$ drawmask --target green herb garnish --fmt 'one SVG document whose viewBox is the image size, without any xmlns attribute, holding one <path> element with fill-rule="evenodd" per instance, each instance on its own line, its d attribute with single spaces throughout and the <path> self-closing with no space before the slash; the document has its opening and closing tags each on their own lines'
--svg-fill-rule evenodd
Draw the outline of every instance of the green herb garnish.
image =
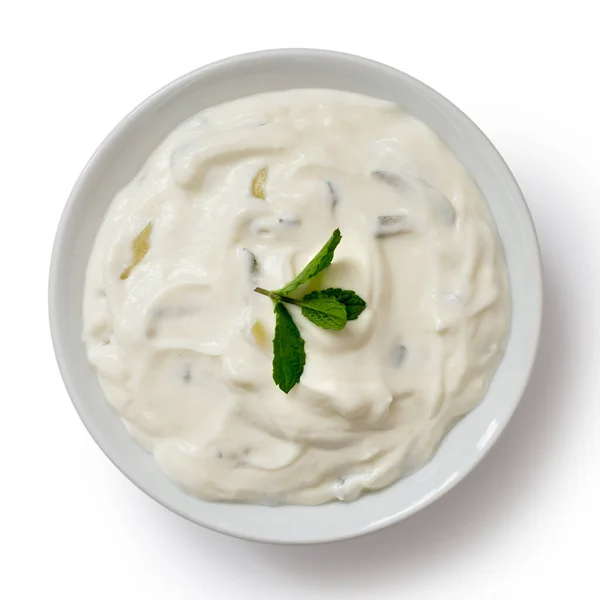
<svg viewBox="0 0 600 600">
<path fill-rule="evenodd" d="M 282 303 L 276 302 L 274 309 L 276 316 L 275 336 L 273 342 L 273 378 L 276 384 L 287 394 L 299 380 L 304 368 L 306 357 L 304 349 L 304 341 L 290 314 Z"/>
<path fill-rule="evenodd" d="M 329 289 L 313 291 L 304 296 L 303 300 L 306 301 L 319 297 L 330 297 L 336 299 L 337 301 L 345 306 L 347 320 L 349 321 L 357 319 L 366 307 L 366 302 L 357 294 L 353 291 L 349 290 L 345 290 L 338 288 L 327 288 Z"/>
<path fill-rule="evenodd" d="M 311 321 L 321 327 L 326 329 L 339 330 L 343 329 L 348 319 L 347 314 L 346 307 L 334 297 L 323 295 L 316 295 L 312 292 L 301 299 L 295 299 L 281 294 L 277 292 L 273 292 L 260 288 L 255 288 L 255 291 L 271 298 L 276 303 L 286 302 L 301 307 L 302 314 Z M 325 291 L 317 292 L 322 294 Z"/>
<path fill-rule="evenodd" d="M 341 234 L 338 228 L 336 229 L 320 251 L 316 255 L 292 281 L 278 291 L 284 295 L 293 291 L 301 285 L 307 282 L 325 268 L 332 262 L 335 250 L 341 240 Z"/>
<path fill-rule="evenodd" d="M 331 237 L 317 254 L 295 278 L 280 290 L 272 291 L 257 287 L 255 291 L 271 298 L 275 304 L 276 323 L 273 344 L 273 380 L 286 394 L 298 383 L 303 372 L 306 358 L 303 339 L 284 303 L 288 303 L 299 306 L 304 317 L 320 327 L 336 331 L 342 330 L 348 321 L 357 319 L 366 307 L 366 302 L 354 291 L 335 288 L 313 291 L 300 298 L 294 298 L 288 295 L 307 282 L 332 263 L 335 249 L 341 240 L 340 230 L 336 229 Z"/>
</svg>

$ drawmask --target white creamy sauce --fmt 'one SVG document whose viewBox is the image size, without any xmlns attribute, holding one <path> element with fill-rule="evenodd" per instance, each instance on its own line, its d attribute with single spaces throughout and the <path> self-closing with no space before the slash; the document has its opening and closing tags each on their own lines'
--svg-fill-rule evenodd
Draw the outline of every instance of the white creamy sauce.
<svg viewBox="0 0 600 600">
<path fill-rule="evenodd" d="M 134 438 L 148 450 L 171 479 L 199 498 L 273 504 L 319 504 L 333 499 L 354 500 L 364 491 L 382 488 L 426 463 L 450 427 L 481 401 L 502 354 L 510 324 L 508 284 L 501 246 L 481 193 L 459 161 L 429 128 L 391 103 L 332 90 L 294 90 L 245 98 L 208 109 L 182 124 L 154 151 L 138 176 L 117 195 L 98 234 L 88 267 L 84 306 L 84 342 L 104 392 Z M 272 380 L 272 341 L 275 321 L 272 300 L 253 291 L 255 286 L 276 290 L 294 278 L 338 226 L 343 236 L 332 263 L 307 289 L 337 287 L 355 290 L 369 304 L 361 316 L 340 331 L 323 330 L 302 317 L 298 307 L 287 305 L 305 341 L 306 366 L 300 382 L 286 396 Z M 124 271 L 133 264 L 133 240 L 151 223 L 147 254 L 122 278 Z M 268 167 L 263 199 L 253 196 L 252 181 L 263 167 Z"/>
</svg>

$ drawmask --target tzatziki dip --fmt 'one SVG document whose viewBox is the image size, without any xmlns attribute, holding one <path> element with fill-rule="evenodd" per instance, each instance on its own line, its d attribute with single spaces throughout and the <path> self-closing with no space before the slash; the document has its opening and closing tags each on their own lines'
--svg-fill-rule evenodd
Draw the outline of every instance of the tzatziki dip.
<svg viewBox="0 0 600 600">
<path fill-rule="evenodd" d="M 483 399 L 505 348 L 510 322 L 509 288 L 502 247 L 481 192 L 461 163 L 431 129 L 392 103 L 345 92 L 329 90 L 291 90 L 247 97 L 207 109 L 178 126 L 154 151 L 136 177 L 115 196 L 98 233 L 88 265 L 84 297 L 84 343 L 104 393 L 132 437 L 151 454 L 169 479 L 201 499 L 273 504 L 319 504 L 334 500 L 352 501 L 365 491 L 380 489 L 415 471 L 430 459 L 447 432 Z M 290 295 L 297 299 L 314 290 L 334 289 L 351 290 L 367 304 L 339 330 L 327 329 L 305 317 L 301 305 L 283 304 L 302 341 L 306 364 L 286 391 L 274 381 L 274 360 L 294 360 L 292 345 L 282 344 L 274 357 L 275 313 L 273 300 L 254 289 L 279 290 L 299 274 L 338 228 L 341 235 L 332 262 Z"/>
</svg>

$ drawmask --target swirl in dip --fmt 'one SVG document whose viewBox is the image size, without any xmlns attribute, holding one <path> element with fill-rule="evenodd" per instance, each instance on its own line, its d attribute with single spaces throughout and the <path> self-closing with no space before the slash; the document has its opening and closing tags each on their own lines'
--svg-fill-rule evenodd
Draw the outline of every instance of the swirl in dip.
<svg viewBox="0 0 600 600">
<path fill-rule="evenodd" d="M 114 199 L 98 234 L 86 274 L 83 339 L 102 388 L 133 438 L 150 452 L 168 477 L 199 498 L 273 504 L 319 504 L 335 499 L 354 500 L 364 491 L 382 488 L 426 463 L 450 427 L 481 401 L 501 357 L 510 324 L 508 285 L 501 245 L 479 189 L 454 155 L 429 128 L 390 102 L 333 90 L 292 90 L 244 98 L 205 110 L 182 124 L 159 145 L 138 175 Z M 339 287 L 354 290 L 367 301 L 367 309 L 341 331 L 323 330 L 301 316 L 298 307 L 287 305 L 305 341 L 307 362 L 300 382 L 286 396 L 272 380 L 272 340 L 275 320 L 271 300 L 252 292 L 255 286 L 278 290 L 304 267 L 338 226 L 344 236 L 332 264 L 304 289 Z"/>
</svg>

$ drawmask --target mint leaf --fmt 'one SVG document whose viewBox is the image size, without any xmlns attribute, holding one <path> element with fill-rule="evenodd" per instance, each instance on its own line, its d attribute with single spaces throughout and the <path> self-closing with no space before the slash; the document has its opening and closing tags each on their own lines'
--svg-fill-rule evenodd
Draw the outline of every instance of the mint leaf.
<svg viewBox="0 0 600 600">
<path fill-rule="evenodd" d="M 274 308 L 276 319 L 275 331 L 273 343 L 273 378 L 276 384 L 287 394 L 299 381 L 303 371 L 306 359 L 303 340 L 298 329 L 284 305 L 277 301 Z"/>
<path fill-rule="evenodd" d="M 335 249 L 341 241 L 341 234 L 339 229 L 336 229 L 330 238 L 315 256 L 294 279 L 281 289 L 280 288 L 279 293 L 284 295 L 288 294 L 300 286 L 308 281 L 317 274 L 324 269 L 332 262 Z"/>
<path fill-rule="evenodd" d="M 367 303 L 352 291 L 331 288 L 327 290 L 315 291 L 305 295 L 303 299 L 299 300 L 283 295 L 279 292 L 273 292 L 257 287 L 255 291 L 270 298 L 275 302 L 290 303 L 300 307 L 304 316 L 317 325 L 326 329 L 342 330 L 349 318 L 356 319 L 364 309 Z"/>
<path fill-rule="evenodd" d="M 302 302 L 304 303 L 312 301 L 316 298 L 335 298 L 337 301 L 345 306 L 347 319 L 349 321 L 357 319 L 366 307 L 366 302 L 357 294 L 351 290 L 345 290 L 338 288 L 329 288 L 324 290 L 313 291 L 303 297 Z"/>
<path fill-rule="evenodd" d="M 344 328 L 347 322 L 346 309 L 344 305 L 334 298 L 330 297 L 315 297 L 309 300 L 303 299 L 300 303 L 302 314 L 312 322 L 317 325 L 325 329 L 340 330 Z"/>
</svg>

